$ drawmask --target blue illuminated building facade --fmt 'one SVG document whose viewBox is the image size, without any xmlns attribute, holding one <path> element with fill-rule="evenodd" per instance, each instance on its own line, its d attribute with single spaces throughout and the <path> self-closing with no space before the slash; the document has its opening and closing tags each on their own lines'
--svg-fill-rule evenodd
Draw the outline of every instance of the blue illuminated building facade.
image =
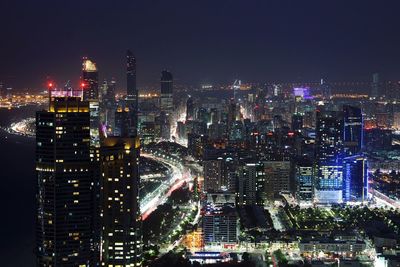
<svg viewBox="0 0 400 267">
<path fill-rule="evenodd" d="M 361 155 L 356 155 L 354 156 L 346 157 L 343 161 L 343 166 L 344 170 L 343 177 L 344 180 L 343 185 L 343 200 L 347 202 L 361 202 L 367 200 L 368 192 L 368 172 L 367 161 L 365 157 Z"/>
<path fill-rule="evenodd" d="M 318 203 L 323 204 L 328 204 L 352 201 L 363 201 L 367 199 L 367 186 L 368 182 L 367 169 L 367 159 L 362 155 L 363 147 L 363 119 L 361 109 L 353 106 L 343 105 L 343 111 L 317 111 L 316 132 L 316 152 L 314 200 Z"/>
<path fill-rule="evenodd" d="M 343 170 L 343 113 L 335 111 L 317 111 L 316 144 L 316 170 L 315 193 L 315 202 L 323 204 L 338 203 L 342 202 Z"/>
</svg>

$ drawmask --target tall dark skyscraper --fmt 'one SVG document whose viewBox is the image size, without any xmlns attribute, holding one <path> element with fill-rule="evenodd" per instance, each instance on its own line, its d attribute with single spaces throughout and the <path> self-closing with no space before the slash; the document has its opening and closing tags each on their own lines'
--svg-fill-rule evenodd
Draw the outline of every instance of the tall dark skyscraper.
<svg viewBox="0 0 400 267">
<path fill-rule="evenodd" d="M 90 154 L 90 119 L 89 102 L 81 101 L 81 97 L 57 97 L 52 99 L 48 110 L 36 112 L 36 155 L 37 189 L 36 198 L 37 202 L 36 217 L 36 244 L 37 266 L 97 266 L 99 257 L 96 225 L 97 227 L 96 202 L 94 177 Z"/>
<path fill-rule="evenodd" d="M 323 79 L 321 79 L 320 86 L 321 93 L 323 97 L 325 100 L 329 100 L 330 99 L 332 95 L 332 91 L 330 85 L 326 83 L 327 82 Z"/>
<path fill-rule="evenodd" d="M 374 73 L 372 76 L 371 90 L 370 97 L 376 98 L 380 97 L 381 90 L 380 89 L 381 84 L 380 81 L 379 75 L 378 73 Z"/>
<path fill-rule="evenodd" d="M 136 82 L 136 59 L 132 52 L 129 50 L 127 50 L 127 97 L 127 101 L 129 101 L 129 108 L 134 108 L 132 109 L 136 111 L 138 108 L 138 92 Z"/>
<path fill-rule="evenodd" d="M 129 49 L 127 52 L 127 95 L 125 101 L 125 107 L 130 116 L 126 122 L 129 122 L 128 128 L 129 132 L 129 136 L 136 136 L 138 127 L 138 91 L 136 85 L 136 59 L 133 54 Z"/>
<path fill-rule="evenodd" d="M 317 163 L 315 191 L 315 200 L 320 203 L 338 203 L 342 202 L 343 167 L 343 116 L 342 112 L 326 111 L 317 111 L 316 140 L 316 159 Z"/>
<path fill-rule="evenodd" d="M 173 111 L 173 76 L 171 72 L 164 70 L 161 74 L 161 87 L 160 106 L 161 110 L 167 112 L 165 113 L 169 113 Z"/>
<path fill-rule="evenodd" d="M 104 112 L 103 110 L 105 120 L 104 121 L 106 125 L 112 129 L 114 129 L 115 125 L 115 119 L 116 101 L 115 96 L 116 86 L 116 82 L 113 78 L 110 82 L 107 82 L 107 89 L 105 94 L 103 98 L 103 106 Z"/>
<path fill-rule="evenodd" d="M 188 120 L 192 120 L 194 119 L 195 111 L 193 98 L 189 96 L 189 97 L 186 102 L 186 118 L 187 122 Z"/>
<path fill-rule="evenodd" d="M 344 147 L 346 155 L 354 155 L 360 153 L 362 149 L 363 145 L 363 118 L 362 113 L 360 108 L 345 105 L 343 106 L 344 122 L 344 134 L 343 139 L 344 143 Z"/>
<path fill-rule="evenodd" d="M 127 138 L 119 137 L 109 137 L 102 140 L 101 153 L 102 191 L 101 189 L 102 247 L 102 266 L 141 266 L 142 239 L 141 238 L 141 219 L 139 201 L 139 160 L 140 142 L 138 137 Z"/>
</svg>

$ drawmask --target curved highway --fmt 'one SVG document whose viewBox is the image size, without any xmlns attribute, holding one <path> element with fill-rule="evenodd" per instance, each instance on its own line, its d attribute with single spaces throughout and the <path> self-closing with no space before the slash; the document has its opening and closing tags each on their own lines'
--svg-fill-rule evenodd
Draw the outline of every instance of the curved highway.
<svg viewBox="0 0 400 267">
<path fill-rule="evenodd" d="M 148 194 L 141 200 L 140 207 L 143 221 L 156 209 L 158 205 L 164 204 L 173 191 L 177 189 L 182 186 L 185 182 L 189 182 L 193 180 L 193 179 L 189 171 L 180 163 L 173 163 L 170 161 L 161 157 L 157 157 L 151 154 L 141 153 L 141 156 L 157 161 L 168 166 L 171 170 L 168 180 L 163 182 L 160 186 L 150 193 Z"/>
</svg>

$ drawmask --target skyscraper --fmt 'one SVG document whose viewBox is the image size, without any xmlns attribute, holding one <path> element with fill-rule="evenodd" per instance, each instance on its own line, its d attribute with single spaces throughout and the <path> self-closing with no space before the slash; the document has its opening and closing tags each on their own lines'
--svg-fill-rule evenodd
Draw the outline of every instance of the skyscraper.
<svg viewBox="0 0 400 267">
<path fill-rule="evenodd" d="M 290 161 L 264 161 L 263 164 L 265 176 L 265 186 L 266 196 L 270 199 L 276 198 L 279 194 L 284 193 L 289 193 L 291 189 L 290 184 L 291 165 Z"/>
<path fill-rule="evenodd" d="M 37 266 L 97 266 L 99 256 L 98 247 L 96 204 L 94 176 L 90 154 L 90 119 L 89 102 L 81 101 L 81 97 L 57 97 L 52 99 L 48 110 L 36 112 L 36 167 L 37 175 L 36 244 Z"/>
<path fill-rule="evenodd" d="M 362 149 L 363 143 L 363 118 L 362 113 L 360 108 L 345 105 L 343 106 L 344 122 L 344 134 L 343 139 L 344 143 L 344 147 L 346 155 L 354 155 L 360 153 Z"/>
<path fill-rule="evenodd" d="M 344 158 L 343 163 L 343 197 L 344 201 L 355 201 L 357 202 L 366 201 L 368 196 L 368 184 L 367 165 L 367 161 L 365 157 L 361 155 L 356 155 Z"/>
<path fill-rule="evenodd" d="M 99 99 L 98 78 L 98 72 L 96 64 L 92 61 L 86 57 L 83 58 L 82 69 L 82 79 L 84 84 L 82 90 L 83 88 L 83 98 L 85 101 L 90 100 L 97 100 Z"/>
<path fill-rule="evenodd" d="M 130 132 L 129 130 L 131 125 L 131 120 L 130 113 L 128 108 L 124 109 L 123 109 L 119 107 L 115 112 L 115 122 L 114 135 L 117 136 L 123 136 L 128 137 Z"/>
<path fill-rule="evenodd" d="M 221 191 L 222 181 L 222 169 L 223 161 L 221 157 L 220 159 L 216 159 L 208 160 L 203 161 L 204 177 L 204 191 L 209 193 L 212 192 L 217 192 Z"/>
<path fill-rule="evenodd" d="M 292 130 L 297 132 L 298 131 L 302 132 L 301 131 L 303 127 L 303 116 L 300 114 L 294 114 L 292 115 L 291 128 Z"/>
<path fill-rule="evenodd" d="M 129 112 L 129 122 L 130 124 L 128 128 L 129 130 L 129 136 L 136 136 L 138 127 L 138 91 L 136 85 L 136 59 L 133 54 L 129 49 L 127 52 L 127 95 L 125 100 L 126 104 L 127 111 Z"/>
<path fill-rule="evenodd" d="M 234 207 L 230 205 L 209 205 L 206 209 L 203 220 L 203 224 L 204 240 L 205 244 L 209 245 L 216 244 L 229 244 L 233 245 L 237 242 L 239 234 L 239 221 L 238 216 Z"/>
<path fill-rule="evenodd" d="M 81 86 L 83 91 L 83 101 L 89 101 L 90 115 L 90 130 L 91 144 L 93 148 L 92 155 L 99 154 L 95 151 L 94 147 L 99 147 L 99 128 L 100 124 L 99 103 L 98 77 L 97 67 L 95 63 L 88 58 L 84 57 L 82 67 L 82 77 L 83 81 Z"/>
<path fill-rule="evenodd" d="M 265 198 L 265 177 L 262 164 L 255 162 L 249 162 L 245 163 L 238 167 L 238 205 L 263 205 Z"/>
<path fill-rule="evenodd" d="M 101 169 L 102 177 L 101 204 L 102 232 L 102 265 L 107 266 L 141 266 L 141 253 L 142 249 L 141 228 L 141 221 L 139 201 L 139 160 L 140 142 L 138 137 L 108 137 L 102 140 L 101 153 Z"/>
<path fill-rule="evenodd" d="M 130 110 L 131 108 L 135 111 L 137 111 L 138 107 L 138 92 L 136 82 L 136 59 L 132 52 L 129 50 L 127 50 L 127 55 L 126 53 L 127 59 L 127 101 L 129 101 L 129 106 Z"/>
<path fill-rule="evenodd" d="M 116 82 L 113 78 L 110 82 L 106 82 L 107 84 L 107 89 L 103 98 L 103 104 L 102 102 L 104 116 L 105 120 L 104 121 L 107 127 L 109 127 L 113 130 L 114 130 L 115 124 L 115 113 L 116 107 L 115 92 Z"/>
<path fill-rule="evenodd" d="M 186 121 L 191 120 L 195 119 L 194 118 L 195 113 L 194 106 L 194 102 L 192 97 L 190 95 L 186 102 Z"/>
<path fill-rule="evenodd" d="M 164 70 L 161 74 L 161 88 L 160 105 L 160 109 L 168 114 L 172 112 L 173 110 L 173 77 L 171 72 Z"/>
<path fill-rule="evenodd" d="M 374 73 L 372 76 L 371 90 L 370 97 L 375 98 L 381 97 L 380 96 L 381 91 L 380 88 L 381 84 L 380 83 L 379 73 Z"/>
<path fill-rule="evenodd" d="M 85 57 L 84 56 L 82 66 L 82 82 L 81 87 L 83 100 L 89 102 L 90 126 L 89 124 L 90 134 L 90 151 L 89 149 L 90 157 L 90 167 L 92 171 L 92 194 L 94 198 L 93 202 L 97 203 L 93 208 L 92 212 L 97 216 L 99 212 L 99 204 L 98 206 L 100 185 L 99 163 L 100 135 L 100 108 L 99 99 L 98 76 L 98 70 L 95 62 Z M 98 222 L 96 219 L 93 229 L 96 242 L 94 245 L 99 250 L 99 241 L 100 235 Z"/>
<path fill-rule="evenodd" d="M 343 116 L 342 112 L 326 111 L 317 111 L 316 144 L 316 171 L 315 198 L 316 202 L 325 204 L 330 203 L 338 203 L 342 202 L 343 167 Z"/>
<path fill-rule="evenodd" d="M 330 85 L 326 83 L 327 82 L 323 80 L 325 79 L 321 79 L 320 85 L 321 93 L 322 95 L 325 100 L 329 100 L 330 99 L 332 95 L 332 91 Z"/>
<path fill-rule="evenodd" d="M 314 191 L 313 182 L 313 168 L 312 163 L 304 159 L 305 160 L 302 160 L 296 164 L 296 182 L 297 184 L 296 197 L 299 201 L 300 202 L 311 202 L 313 199 L 313 189 Z"/>
<path fill-rule="evenodd" d="M 158 138 L 162 140 L 169 140 L 171 135 L 170 117 L 168 115 L 166 112 L 162 111 L 159 116 L 155 118 L 155 122 L 157 126 L 155 126 L 159 129 L 158 131 L 159 135 Z"/>
</svg>

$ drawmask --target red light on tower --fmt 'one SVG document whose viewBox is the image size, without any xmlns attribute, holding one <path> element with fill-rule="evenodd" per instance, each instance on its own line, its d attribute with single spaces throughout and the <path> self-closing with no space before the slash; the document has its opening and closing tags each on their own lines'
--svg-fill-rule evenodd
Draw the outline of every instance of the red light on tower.
<svg viewBox="0 0 400 267">
<path fill-rule="evenodd" d="M 47 83 L 48 88 L 51 89 L 54 87 L 54 83 L 50 81 Z"/>
<path fill-rule="evenodd" d="M 85 88 L 86 84 L 83 82 L 81 82 L 81 88 Z"/>
</svg>

